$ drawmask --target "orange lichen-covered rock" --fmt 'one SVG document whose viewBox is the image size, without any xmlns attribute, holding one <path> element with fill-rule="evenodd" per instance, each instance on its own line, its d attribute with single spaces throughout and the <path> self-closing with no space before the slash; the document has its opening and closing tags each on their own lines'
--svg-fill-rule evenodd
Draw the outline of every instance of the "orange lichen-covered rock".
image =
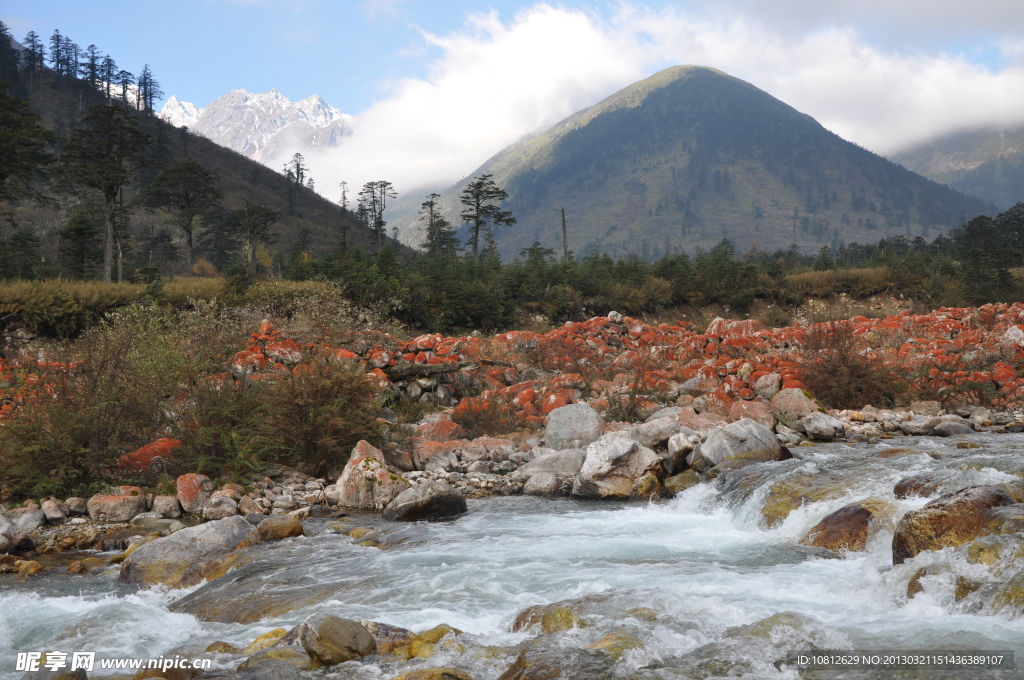
<svg viewBox="0 0 1024 680">
<path fill-rule="evenodd" d="M 118 460 L 120 466 L 126 470 L 135 471 L 140 471 L 148 468 L 154 459 L 158 457 L 165 459 L 171 458 L 173 450 L 182 444 L 181 440 L 170 438 L 162 438 L 121 456 Z"/>
</svg>

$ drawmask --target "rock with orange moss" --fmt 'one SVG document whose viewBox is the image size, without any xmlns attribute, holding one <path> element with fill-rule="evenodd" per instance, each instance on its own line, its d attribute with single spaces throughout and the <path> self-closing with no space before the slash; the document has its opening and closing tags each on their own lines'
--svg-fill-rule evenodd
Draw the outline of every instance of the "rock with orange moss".
<svg viewBox="0 0 1024 680">
<path fill-rule="evenodd" d="M 146 512 L 146 498 L 139 487 L 129 486 L 117 487 L 118 494 L 96 494 L 88 500 L 88 511 L 90 518 L 97 521 L 114 522 L 122 522 L 129 521 L 138 514 Z"/>
<path fill-rule="evenodd" d="M 393 471 L 385 464 L 383 453 L 362 439 L 353 449 L 349 460 L 336 485 L 337 502 L 340 507 L 360 508 L 381 511 L 393 500 L 410 486 L 408 481 Z"/>
<path fill-rule="evenodd" d="M 181 440 L 170 438 L 161 438 L 120 457 L 118 461 L 121 467 L 130 471 L 140 471 L 149 468 L 157 458 L 168 459 L 172 458 L 174 449 L 181 445 Z"/>
<path fill-rule="evenodd" d="M 200 513 L 211 497 L 214 490 L 214 484 L 207 476 L 195 473 L 188 473 L 177 478 L 176 484 L 177 490 L 176 496 L 185 513 Z"/>
<path fill-rule="evenodd" d="M 769 405 L 761 401 L 751 401 L 737 400 L 731 405 L 728 418 L 730 422 L 735 422 L 747 418 L 751 419 L 769 429 L 773 428 L 776 421 Z"/>
</svg>

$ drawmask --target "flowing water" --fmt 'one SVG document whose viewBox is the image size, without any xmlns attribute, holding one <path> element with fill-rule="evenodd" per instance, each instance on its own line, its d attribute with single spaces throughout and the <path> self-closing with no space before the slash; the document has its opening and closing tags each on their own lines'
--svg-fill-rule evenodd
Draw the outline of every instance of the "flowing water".
<svg viewBox="0 0 1024 680">
<path fill-rule="evenodd" d="M 893 458 L 874 457 L 893 443 L 800 447 L 797 459 L 748 467 L 712 484 L 697 485 L 670 501 L 647 503 L 587 502 L 516 497 L 471 500 L 469 513 L 453 521 L 409 525 L 381 538 L 382 547 L 368 547 L 328 528 L 329 521 L 309 521 L 312 535 L 257 547 L 257 560 L 219 580 L 183 593 L 192 601 L 222 612 L 257 601 L 298 602 L 303 607 L 244 624 L 205 622 L 173 605 L 183 591 L 131 590 L 117 583 L 115 571 L 97 576 L 56 575 L 34 580 L 9 577 L 0 581 L 0 678 L 14 678 L 14 652 L 27 650 L 96 651 L 98 657 L 147 657 L 199 649 L 218 639 L 242 646 L 275 627 L 291 628 L 315 610 L 348 618 L 369 619 L 420 631 L 444 622 L 465 632 L 456 644 L 440 645 L 437 658 L 390 665 L 348 663 L 313 673 L 338 678 L 389 678 L 412 668 L 452 665 L 467 669 L 477 680 L 496 679 L 526 646 L 583 647 L 616 632 L 632 641 L 619 650 L 614 675 L 635 678 L 715 677 L 786 678 L 809 677 L 1022 677 L 1023 672 L 894 674 L 880 671 L 801 673 L 777 662 L 791 649 L 1013 649 L 1024 667 L 1024 612 L 992 606 L 992 590 L 1007 579 L 1007 572 L 968 562 L 962 549 L 924 553 L 900 566 L 891 564 L 892 527 L 882 527 L 862 552 L 839 557 L 797 543 L 819 519 L 848 503 L 875 495 L 896 505 L 895 519 L 928 499 L 895 500 L 892 485 L 907 475 L 928 471 L 955 488 L 1018 481 L 1024 472 L 1024 436 L 972 435 L 985 448 L 964 450 L 945 439 L 896 440 L 920 452 Z M 801 506 L 767 529 L 761 510 L 773 485 L 789 480 L 826 477 L 836 482 L 822 500 Z M 588 626 L 542 636 L 539 629 L 510 633 L 515 614 L 528 606 L 570 600 Z M 907 583 L 921 567 L 939 563 L 949 564 L 949 572 L 921 579 L 924 591 L 908 600 Z M 981 589 L 957 600 L 952 586 L 957 575 L 982 584 Z M 383 526 L 380 520 L 355 516 L 345 526 Z M 241 658 L 217 654 L 214 665 L 233 669 Z"/>
</svg>

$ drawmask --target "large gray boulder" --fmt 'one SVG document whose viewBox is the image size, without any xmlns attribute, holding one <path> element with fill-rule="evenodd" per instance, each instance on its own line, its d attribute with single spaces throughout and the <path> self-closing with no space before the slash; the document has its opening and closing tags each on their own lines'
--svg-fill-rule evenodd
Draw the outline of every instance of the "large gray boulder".
<svg viewBox="0 0 1024 680">
<path fill-rule="evenodd" d="M 239 552 L 244 548 L 260 544 L 262 540 L 259 531 L 242 517 L 238 515 L 179 530 L 168 536 L 140 545 L 123 561 L 120 573 L 120 580 L 129 584 L 146 585 L 162 584 L 171 587 L 187 587 L 222 576 L 231 567 L 241 563 L 245 560 Z"/>
<path fill-rule="evenodd" d="M 574 481 L 572 492 L 574 496 L 594 498 L 629 498 L 635 481 L 649 472 L 655 472 L 661 467 L 661 458 L 648 448 L 631 439 L 615 434 L 603 436 L 587 447 L 586 459 L 579 474 Z"/>
<path fill-rule="evenodd" d="M 577 403 L 555 409 L 548 415 L 544 439 L 547 447 L 558 450 L 583 447 L 597 440 L 601 433 L 603 419 L 592 407 L 585 403 Z"/>
<path fill-rule="evenodd" d="M 403 492 L 387 505 L 383 513 L 383 519 L 394 521 L 411 521 L 451 517 L 467 512 L 466 499 L 457 489 L 443 482 L 430 481 L 412 487 Z"/>
<path fill-rule="evenodd" d="M 358 442 L 351 453 L 350 458 L 336 484 L 337 506 L 381 511 L 410 486 L 409 482 L 394 472 L 386 465 L 383 453 L 367 442 L 363 440 Z"/>
<path fill-rule="evenodd" d="M 46 523 L 46 516 L 42 509 L 33 505 L 21 513 L 14 521 L 18 531 L 22 534 L 27 535 L 35 532 Z"/>
<path fill-rule="evenodd" d="M 935 427 L 942 422 L 938 417 L 919 416 L 911 420 L 902 422 L 900 428 L 904 434 L 916 436 L 922 436 L 929 435 Z"/>
<path fill-rule="evenodd" d="M 13 551 L 22 538 L 22 534 L 18 529 L 16 524 L 6 517 L 0 514 L 0 554 Z"/>
<path fill-rule="evenodd" d="M 579 449 L 567 449 L 567 450 L 552 452 L 538 457 L 521 466 L 512 474 L 512 478 L 517 480 L 528 479 L 539 473 L 551 473 L 561 478 L 571 478 L 580 473 L 588 453 Z"/>
<path fill-rule="evenodd" d="M 553 496 L 557 494 L 561 487 L 561 480 L 554 474 L 550 472 L 540 472 L 530 477 L 524 486 L 523 491 L 523 495 L 542 496 Z"/>
<path fill-rule="evenodd" d="M 62 524 L 67 520 L 68 510 L 66 505 L 54 499 L 45 500 L 41 505 L 41 509 L 45 516 L 47 523 L 53 525 L 58 525 Z"/>
<path fill-rule="evenodd" d="M 807 435 L 815 439 L 825 441 L 830 441 L 845 434 L 845 428 L 842 421 L 825 413 L 817 412 L 808 414 L 804 417 L 802 422 Z"/>
<path fill-rule="evenodd" d="M 781 375 L 777 373 L 770 373 L 759 377 L 755 382 L 754 390 L 757 395 L 767 399 L 774 397 L 780 390 L 782 383 Z"/>
<path fill-rule="evenodd" d="M 774 434 L 767 428 L 751 419 L 742 419 L 711 432 L 703 443 L 699 445 L 688 458 L 692 467 L 698 468 L 702 466 L 694 464 L 698 457 L 704 462 L 704 466 L 710 468 L 728 460 L 749 459 L 768 461 L 776 461 L 782 459 L 784 449 Z"/>
<path fill-rule="evenodd" d="M 974 430 L 966 423 L 962 422 L 947 421 L 938 423 L 929 433 L 933 436 L 947 437 L 973 434 Z"/>
<path fill-rule="evenodd" d="M 239 514 L 237 504 L 233 499 L 226 495 L 214 495 L 211 499 L 207 501 L 202 510 L 202 514 L 206 519 L 213 520 L 218 520 Z"/>
<path fill-rule="evenodd" d="M 324 613 L 316 613 L 303 620 L 298 629 L 298 639 L 302 646 L 310 657 L 324 664 L 331 665 L 363 658 L 376 651 L 376 641 L 369 631 L 357 622 Z"/>
</svg>

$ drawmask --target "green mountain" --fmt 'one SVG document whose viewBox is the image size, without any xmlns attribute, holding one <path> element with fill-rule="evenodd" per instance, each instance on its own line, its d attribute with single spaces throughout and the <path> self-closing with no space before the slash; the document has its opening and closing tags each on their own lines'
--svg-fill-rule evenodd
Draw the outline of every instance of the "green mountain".
<svg viewBox="0 0 1024 680">
<path fill-rule="evenodd" d="M 795 241 L 805 252 L 844 242 L 873 242 L 890 235 L 932 236 L 986 210 L 985 203 L 923 178 L 826 130 L 815 120 L 745 82 L 709 67 L 675 66 L 632 85 L 535 136 L 504 149 L 442 196 L 441 206 L 451 216 L 459 214 L 458 195 L 470 178 L 489 172 L 510 196 L 503 206 L 514 213 L 519 223 L 496 233 L 501 252 L 506 258 L 537 241 L 561 253 L 561 221 L 554 209 L 566 208 L 570 249 L 580 255 L 593 251 L 654 257 L 667 251 L 707 249 L 727 237 L 743 249 L 755 244 L 765 250 L 787 247 Z"/>
<path fill-rule="evenodd" d="M 1004 128 L 986 128 L 962 130 L 916 145 L 893 156 L 892 160 L 915 172 L 967 194 L 981 198 L 1004 210 L 1024 199 L 1024 126 Z"/>
</svg>

